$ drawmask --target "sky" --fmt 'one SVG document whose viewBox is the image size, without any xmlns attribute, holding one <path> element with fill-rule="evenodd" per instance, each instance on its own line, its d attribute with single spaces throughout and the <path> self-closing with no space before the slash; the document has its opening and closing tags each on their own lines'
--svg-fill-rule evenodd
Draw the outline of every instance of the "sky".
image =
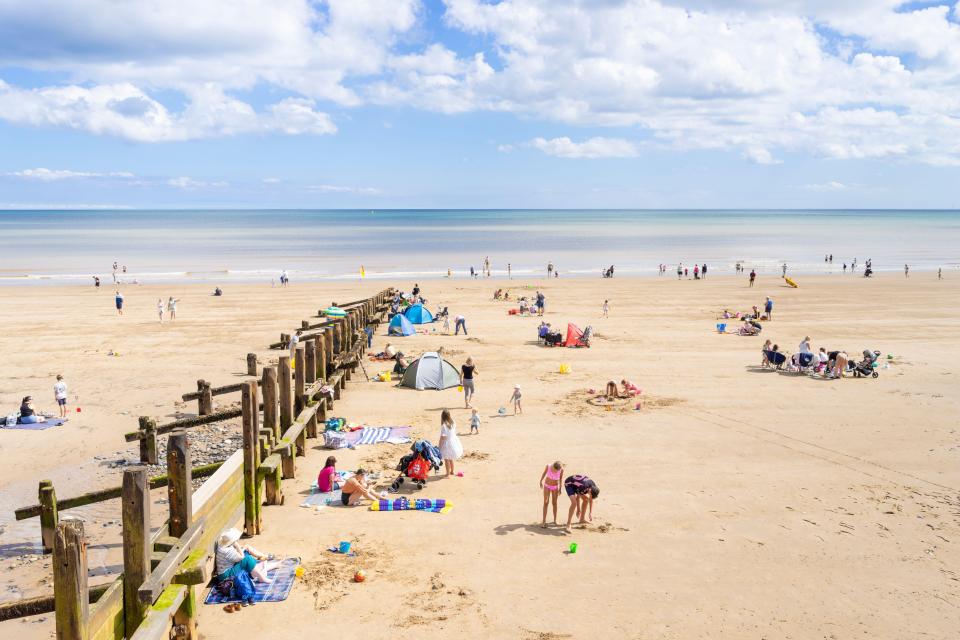
<svg viewBox="0 0 960 640">
<path fill-rule="evenodd" d="M 881 0 L 238 0 L 0 0 L 0 208 L 580 208 L 960 208 L 960 3 Z"/>
</svg>

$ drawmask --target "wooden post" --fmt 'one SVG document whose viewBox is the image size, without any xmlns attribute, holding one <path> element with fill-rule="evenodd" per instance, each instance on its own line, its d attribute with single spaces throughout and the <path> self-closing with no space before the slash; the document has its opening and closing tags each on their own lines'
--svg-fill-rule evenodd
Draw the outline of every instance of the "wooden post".
<svg viewBox="0 0 960 640">
<path fill-rule="evenodd" d="M 169 506 L 169 535 L 178 538 L 184 534 L 192 523 L 192 470 L 191 457 L 188 439 L 185 430 L 172 432 L 168 439 L 167 452 L 168 494 Z"/>
<path fill-rule="evenodd" d="M 307 438 L 317 438 L 317 413 L 314 413 L 309 419 L 306 424 L 304 432 Z"/>
<path fill-rule="evenodd" d="M 255 353 L 248 353 L 246 361 L 247 363 L 247 375 L 252 376 L 257 376 L 257 357 Z"/>
<path fill-rule="evenodd" d="M 196 590 L 195 585 L 188 585 L 186 594 L 183 602 L 174 614 L 173 618 L 174 634 L 177 640 L 198 640 L 199 636 L 197 628 L 197 615 Z"/>
<path fill-rule="evenodd" d="M 309 321 L 305 320 L 302 320 L 304 321 L 301 321 L 301 329 L 305 331 L 310 329 L 310 325 Z"/>
<path fill-rule="evenodd" d="M 333 331 L 329 328 L 324 330 L 323 334 L 324 338 L 325 361 L 326 373 L 328 375 L 332 373 L 330 369 L 330 364 L 332 361 L 334 353 L 333 350 Z M 326 380 L 327 376 L 325 375 L 324 379 Z"/>
<path fill-rule="evenodd" d="M 87 640 L 89 633 L 88 627 L 89 609 L 87 557 L 83 523 L 78 520 L 68 520 L 58 524 L 54 534 L 53 562 L 56 633 L 57 640 Z"/>
<path fill-rule="evenodd" d="M 243 448 L 244 507 L 244 530 L 246 534 L 251 536 L 259 533 L 260 529 L 257 474 L 259 465 L 258 436 L 253 415 L 256 409 L 252 407 L 255 400 L 255 382 L 250 382 L 242 388 L 241 406 L 242 410 Z"/>
<path fill-rule="evenodd" d="M 334 323 L 332 327 L 333 331 L 333 347 L 335 356 L 343 351 L 342 335 L 342 331 L 341 324 L 338 320 L 338 322 Z"/>
<path fill-rule="evenodd" d="M 315 380 L 319 380 L 326 381 L 326 373 L 325 344 L 323 334 L 317 336 L 313 342 L 315 354 L 314 358 L 316 366 Z"/>
<path fill-rule="evenodd" d="M 123 473 L 122 496 L 123 571 L 124 575 L 123 588 L 125 636 L 130 638 L 143 620 L 147 605 L 139 600 L 138 590 L 151 571 L 150 518 L 150 501 L 147 469 L 141 466 L 125 469 Z"/>
<path fill-rule="evenodd" d="M 140 462 L 144 464 L 149 464 L 154 465 L 158 464 L 157 441 L 157 427 L 155 419 L 144 416 L 139 417 L 139 424 L 141 433 L 140 444 Z"/>
<path fill-rule="evenodd" d="M 41 507 L 40 517 L 41 527 L 41 536 L 43 551 L 45 553 L 51 553 L 54 548 L 54 540 L 58 523 L 58 508 L 56 496 L 52 481 L 48 480 L 42 480 L 39 484 L 39 503 Z"/>
<path fill-rule="evenodd" d="M 201 379 L 197 381 L 197 391 L 199 395 L 198 400 L 198 415 L 202 416 L 211 414 L 213 411 L 213 403 L 212 384 Z"/>
<path fill-rule="evenodd" d="M 290 360 L 289 356 L 284 355 L 279 357 L 278 372 L 278 379 L 280 419 L 280 432 L 282 433 L 292 424 L 293 418 L 293 401 L 291 383 L 291 379 Z"/>
<path fill-rule="evenodd" d="M 317 370 L 315 340 L 310 340 L 305 343 L 305 367 L 304 371 L 305 383 L 308 384 L 315 382 Z"/>
<path fill-rule="evenodd" d="M 276 367 L 263 367 L 262 381 L 263 395 L 263 426 L 273 431 L 275 440 L 279 440 L 281 434 L 278 419 L 277 372 Z"/>
<path fill-rule="evenodd" d="M 293 448 L 292 444 L 288 443 L 282 444 L 281 458 L 282 479 L 288 479 L 295 478 L 296 471 Z"/>
<path fill-rule="evenodd" d="M 298 344 L 295 350 L 295 389 L 294 398 L 295 416 L 304 408 L 305 378 L 306 363 L 305 360 L 305 348 L 303 344 Z"/>
</svg>

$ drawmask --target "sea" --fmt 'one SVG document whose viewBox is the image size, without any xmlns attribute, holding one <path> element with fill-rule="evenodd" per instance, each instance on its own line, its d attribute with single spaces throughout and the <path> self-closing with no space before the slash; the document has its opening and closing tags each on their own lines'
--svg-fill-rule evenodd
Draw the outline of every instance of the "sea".
<svg viewBox="0 0 960 640">
<path fill-rule="evenodd" d="M 113 280 L 113 262 L 119 264 L 117 279 L 129 283 L 207 282 L 212 283 L 271 281 L 285 271 L 292 282 L 358 278 L 426 278 L 467 275 L 472 266 L 478 273 L 488 257 L 493 276 L 526 276 L 544 276 L 549 262 L 555 265 L 561 277 L 595 277 L 612 264 L 617 275 L 656 275 L 660 264 L 675 272 L 676 265 L 707 264 L 711 274 L 732 274 L 737 263 L 761 273 L 779 273 L 785 263 L 790 273 L 843 273 L 843 264 L 872 262 L 876 272 L 901 271 L 906 263 L 913 271 L 960 270 L 960 210 L 312 210 L 217 210 L 0 210 L 0 285 L 37 284 L 91 284 L 95 274 L 108 286 Z"/>
</svg>

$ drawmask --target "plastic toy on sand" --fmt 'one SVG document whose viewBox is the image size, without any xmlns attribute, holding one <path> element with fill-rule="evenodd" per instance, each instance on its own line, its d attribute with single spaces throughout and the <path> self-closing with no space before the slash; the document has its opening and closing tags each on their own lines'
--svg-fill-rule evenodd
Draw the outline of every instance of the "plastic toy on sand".
<svg viewBox="0 0 960 640">
<path fill-rule="evenodd" d="M 569 545 L 569 553 L 572 554 L 576 554 L 577 552 L 578 547 L 578 543 L 572 541 Z"/>
</svg>

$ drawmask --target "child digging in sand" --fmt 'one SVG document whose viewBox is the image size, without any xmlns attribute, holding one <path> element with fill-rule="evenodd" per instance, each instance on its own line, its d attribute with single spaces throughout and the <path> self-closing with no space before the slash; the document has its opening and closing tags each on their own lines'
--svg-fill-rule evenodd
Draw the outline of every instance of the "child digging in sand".
<svg viewBox="0 0 960 640">
<path fill-rule="evenodd" d="M 559 493 L 559 489 L 563 482 L 563 465 L 561 461 L 557 461 L 545 467 L 540 479 L 540 486 L 543 490 L 543 510 L 541 527 L 546 528 L 546 517 L 549 504 L 552 500 L 553 524 L 558 524 L 557 519 L 557 504 Z"/>
<path fill-rule="evenodd" d="M 513 404 L 514 415 L 521 414 L 522 416 L 521 393 L 521 389 L 518 383 L 514 388 L 513 393 L 509 401 Z"/>
</svg>

